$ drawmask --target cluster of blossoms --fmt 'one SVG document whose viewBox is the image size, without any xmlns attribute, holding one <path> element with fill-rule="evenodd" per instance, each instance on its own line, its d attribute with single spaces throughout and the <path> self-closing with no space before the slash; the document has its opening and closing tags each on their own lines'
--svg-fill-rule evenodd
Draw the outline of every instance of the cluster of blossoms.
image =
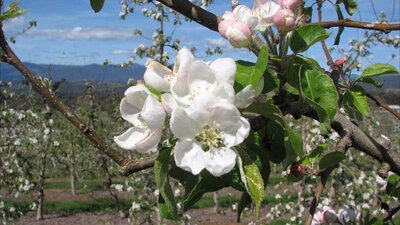
<svg viewBox="0 0 400 225">
<path fill-rule="evenodd" d="M 331 208 L 327 206 L 324 206 L 322 210 L 315 213 L 313 218 L 312 225 L 331 224 L 352 224 L 357 220 L 360 215 L 359 210 L 351 207 L 345 206 L 339 209 L 337 213 Z"/>
<path fill-rule="evenodd" d="M 220 34 L 229 40 L 232 45 L 236 47 L 248 47 L 251 43 L 253 33 L 257 30 L 263 32 L 269 27 L 273 25 L 281 32 L 287 32 L 294 29 L 297 21 L 301 14 L 302 2 L 301 0 L 280 0 L 276 2 L 269 0 L 254 0 L 254 7 L 251 9 L 244 5 L 240 5 L 234 8 L 233 12 L 229 11 L 225 12 L 218 27 Z"/>
<path fill-rule="evenodd" d="M 165 129 L 169 128 L 177 140 L 173 148 L 175 162 L 177 166 L 196 175 L 205 169 L 215 176 L 220 176 L 227 173 L 233 169 L 236 163 L 237 154 L 232 147 L 242 143 L 249 134 L 250 126 L 248 120 L 241 116 L 238 108 L 247 107 L 255 97 L 255 90 L 249 85 L 236 94 L 233 87 L 236 70 L 236 65 L 233 59 L 227 58 L 218 59 L 212 62 L 204 62 L 200 60 L 196 60 L 192 54 L 187 48 L 183 48 L 178 53 L 172 70 L 155 61 L 148 63 L 144 78 L 145 84 L 138 84 L 127 89 L 120 105 L 120 111 L 124 119 L 134 125 L 121 135 L 114 138 L 115 142 L 122 148 L 135 150 L 142 153 L 156 151 Z M 147 86 L 162 94 L 158 96 L 152 93 Z"/>
</svg>

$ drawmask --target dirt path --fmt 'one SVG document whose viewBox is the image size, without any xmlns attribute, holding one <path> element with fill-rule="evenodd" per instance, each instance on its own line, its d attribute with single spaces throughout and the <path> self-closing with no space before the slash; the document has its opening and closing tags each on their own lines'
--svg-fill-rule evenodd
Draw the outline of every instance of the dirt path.
<svg viewBox="0 0 400 225">
<path fill-rule="evenodd" d="M 127 218 L 120 218 L 117 213 L 102 212 L 92 213 L 78 213 L 69 215 L 63 214 L 51 214 L 45 215 L 43 220 L 39 221 L 35 221 L 35 214 L 31 212 L 20 218 L 17 224 L 20 225 L 130 225 Z M 240 223 L 236 223 L 236 212 L 226 208 L 222 213 L 217 213 L 211 208 L 207 208 L 203 209 L 195 209 L 189 210 L 188 214 L 190 215 L 189 224 L 208 225 L 238 225 L 247 224 L 253 220 L 253 215 L 250 211 L 245 215 Z M 171 225 L 175 223 L 167 221 L 167 225 Z M 152 216 L 155 220 L 155 215 Z"/>
</svg>

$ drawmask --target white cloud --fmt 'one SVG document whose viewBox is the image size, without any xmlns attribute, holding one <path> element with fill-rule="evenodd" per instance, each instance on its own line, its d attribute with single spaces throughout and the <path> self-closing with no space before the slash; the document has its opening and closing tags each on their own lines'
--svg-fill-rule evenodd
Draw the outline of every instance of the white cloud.
<svg viewBox="0 0 400 225">
<path fill-rule="evenodd" d="M 114 55 L 125 55 L 133 53 L 132 52 L 127 50 L 119 49 L 115 50 L 111 53 Z"/>
<path fill-rule="evenodd" d="M 22 30 L 25 23 L 25 21 L 24 17 L 20 16 L 22 17 L 16 17 L 9 20 L 7 20 L 4 22 L 3 29 L 5 33 L 16 32 L 18 30 Z"/>
<path fill-rule="evenodd" d="M 211 47 L 230 48 L 232 48 L 232 47 L 228 41 L 226 39 L 222 38 L 217 38 L 215 39 L 207 39 L 207 44 Z"/>
<path fill-rule="evenodd" d="M 75 27 L 69 30 L 63 29 L 33 29 L 28 31 L 26 34 L 35 37 L 40 37 L 48 39 L 53 39 L 76 40 L 87 40 L 91 39 L 102 40 L 116 40 L 127 39 L 135 37 L 133 30 L 129 29 L 125 29 L 104 27 L 85 28 L 79 27 Z"/>
</svg>

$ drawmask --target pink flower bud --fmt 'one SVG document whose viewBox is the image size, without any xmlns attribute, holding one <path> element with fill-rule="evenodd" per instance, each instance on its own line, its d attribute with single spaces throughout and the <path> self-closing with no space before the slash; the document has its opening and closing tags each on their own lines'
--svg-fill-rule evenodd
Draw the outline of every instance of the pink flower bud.
<svg viewBox="0 0 400 225">
<path fill-rule="evenodd" d="M 296 17 L 293 12 L 289 9 L 282 9 L 276 13 L 273 20 L 274 25 L 278 28 L 279 32 L 280 31 L 286 32 L 291 30 L 294 29 L 296 21 Z"/>
<path fill-rule="evenodd" d="M 338 67 L 344 67 L 342 66 L 346 63 L 347 59 L 344 57 L 342 58 L 341 58 L 335 61 L 335 65 Z"/>
<path fill-rule="evenodd" d="M 220 34 L 224 37 L 226 37 L 226 32 L 229 26 L 230 26 L 235 22 L 235 18 L 233 13 L 228 11 L 226 11 L 222 17 L 222 21 L 219 22 L 218 26 L 218 30 Z"/>
<path fill-rule="evenodd" d="M 247 47 L 251 44 L 252 38 L 252 31 L 250 25 L 252 25 L 252 17 L 244 15 L 235 15 L 238 14 L 235 10 L 234 12 L 225 12 L 222 18 L 222 21 L 219 22 L 218 27 L 219 33 L 224 37 L 228 39 L 233 46 L 239 48 L 243 47 Z"/>
<path fill-rule="evenodd" d="M 281 6 L 287 9 L 289 9 L 296 13 L 299 11 L 302 5 L 302 1 L 300 0 L 280 0 L 279 3 Z"/>
<path fill-rule="evenodd" d="M 235 22 L 229 27 L 228 28 L 225 34 L 226 37 L 234 47 L 241 48 L 243 48 L 247 47 L 251 44 L 252 40 L 252 33 L 250 29 L 246 24 L 239 22 Z"/>
</svg>

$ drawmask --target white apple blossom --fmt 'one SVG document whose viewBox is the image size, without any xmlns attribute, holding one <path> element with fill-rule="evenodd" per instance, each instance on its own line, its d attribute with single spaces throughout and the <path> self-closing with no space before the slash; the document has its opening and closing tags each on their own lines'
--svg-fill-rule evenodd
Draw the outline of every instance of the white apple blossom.
<svg viewBox="0 0 400 225">
<path fill-rule="evenodd" d="M 241 117 L 240 113 L 234 105 L 226 101 L 222 101 L 214 96 L 210 93 L 206 92 L 199 96 L 191 106 L 187 108 L 177 107 L 172 113 L 170 124 L 172 133 L 179 139 L 174 148 L 174 154 L 176 165 L 181 168 L 194 174 L 198 174 L 204 169 L 208 170 L 213 176 L 220 176 L 229 172 L 233 169 L 236 163 L 236 154 L 231 148 L 243 142 L 248 135 L 250 130 L 250 124 L 245 118 Z"/>
<path fill-rule="evenodd" d="M 143 85 L 139 84 L 139 85 L 130 87 L 125 91 L 125 95 L 120 104 L 120 111 L 123 118 L 127 121 L 135 125 L 119 136 L 114 137 L 114 141 L 122 148 L 135 150 L 142 153 L 153 151 L 155 151 L 160 140 L 164 124 L 166 114 L 161 104 L 153 94 Z"/>
<path fill-rule="evenodd" d="M 258 25 L 258 19 L 248 7 L 243 5 L 238 5 L 232 12 L 226 11 L 222 17 L 222 21 L 218 24 L 218 29 L 221 35 L 229 40 L 232 45 L 239 48 L 243 47 L 247 47 L 251 44 L 252 40 L 253 29 Z"/>
<path fill-rule="evenodd" d="M 188 68 L 191 64 L 194 59 L 194 57 L 190 51 L 186 48 L 182 48 L 178 53 L 174 65 L 173 70 L 171 70 L 167 67 L 156 61 L 151 61 L 147 66 L 146 73 L 145 71 L 144 78 L 146 84 L 157 90 L 161 92 L 166 92 L 170 91 L 170 87 L 172 82 L 177 78 L 175 77 L 181 76 L 187 73 Z"/>
<path fill-rule="evenodd" d="M 268 27 L 273 25 L 273 20 L 276 13 L 281 9 L 280 5 L 271 0 L 254 0 L 253 12 L 258 18 L 258 24 L 255 29 L 257 30 L 264 31 Z"/>
<path fill-rule="evenodd" d="M 178 77 L 177 75 L 171 86 L 171 95 L 167 94 L 162 96 L 162 102 L 166 108 L 167 112 L 179 106 L 184 107 L 188 107 L 195 101 L 197 97 L 207 92 L 224 101 L 230 102 L 240 108 L 244 108 L 253 102 L 255 95 L 255 90 L 250 85 L 246 87 L 241 91 L 235 95 L 235 92 L 233 86 L 236 73 L 236 65 L 233 59 L 229 58 L 221 58 L 214 61 L 207 63 L 199 60 L 189 61 L 188 60 L 181 62 L 178 59 L 179 67 L 184 68 L 186 73 L 181 73 Z"/>
</svg>

